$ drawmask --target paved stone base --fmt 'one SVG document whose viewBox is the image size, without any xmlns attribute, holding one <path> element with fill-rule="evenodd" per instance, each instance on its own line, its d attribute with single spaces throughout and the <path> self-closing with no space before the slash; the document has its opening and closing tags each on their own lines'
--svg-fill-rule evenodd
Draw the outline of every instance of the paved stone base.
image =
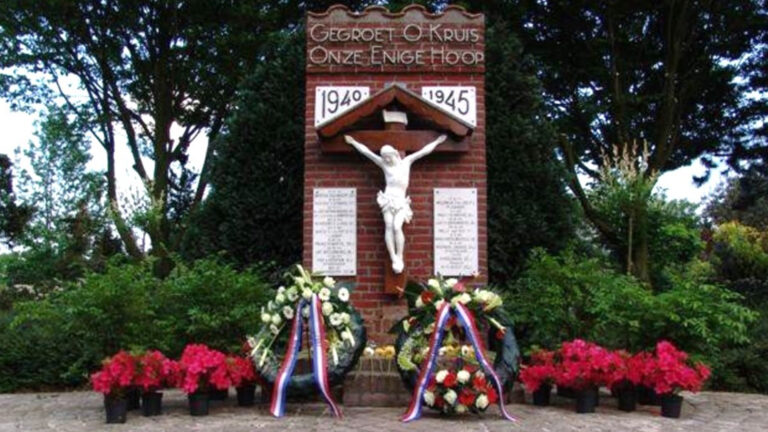
<svg viewBox="0 0 768 432">
<path fill-rule="evenodd" d="M 595 414 L 574 414 L 571 400 L 554 398 L 554 405 L 544 408 L 523 404 L 510 404 L 507 409 L 520 419 L 515 424 L 501 420 L 495 407 L 482 416 L 442 417 L 428 410 L 422 419 L 404 425 L 399 420 L 404 408 L 382 408 L 348 407 L 344 410 L 345 418 L 341 420 L 330 419 L 325 404 L 289 404 L 286 418 L 276 419 L 270 416 L 265 405 L 245 409 L 237 407 L 234 396 L 222 402 L 212 402 L 209 417 L 189 417 L 186 397 L 178 391 L 167 391 L 164 397 L 164 415 L 145 419 L 138 411 L 129 411 L 127 424 L 110 425 L 104 424 L 104 413 L 101 395 L 91 392 L 25 394 L 0 394 L 0 431 L 78 431 L 225 431 L 229 432 L 252 431 L 390 431 L 462 431 L 549 431 L 553 432 L 574 431 L 700 432 L 721 431 L 758 432 L 768 431 L 768 396 L 728 393 L 685 394 L 686 403 L 682 419 L 667 419 L 659 417 L 659 407 L 641 407 L 638 412 L 624 413 L 615 409 L 615 400 L 601 396 L 601 405 Z"/>
</svg>

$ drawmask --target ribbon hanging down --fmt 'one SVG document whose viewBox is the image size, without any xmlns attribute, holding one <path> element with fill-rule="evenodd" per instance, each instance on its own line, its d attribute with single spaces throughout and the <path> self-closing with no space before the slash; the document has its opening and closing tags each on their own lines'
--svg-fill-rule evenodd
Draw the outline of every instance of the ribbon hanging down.
<svg viewBox="0 0 768 432">
<path fill-rule="evenodd" d="M 301 346 L 302 320 L 301 311 L 306 304 L 310 303 L 309 325 L 310 341 L 313 350 L 312 363 L 313 375 L 320 391 L 330 408 L 333 416 L 340 417 L 343 415 L 331 396 L 328 374 L 327 347 L 324 322 L 321 306 L 321 302 L 317 294 L 313 294 L 310 301 L 302 299 L 297 304 L 287 349 L 281 366 L 275 380 L 270 407 L 270 412 L 276 417 L 282 417 L 285 413 L 285 404 L 287 393 L 287 388 L 295 368 Z"/>
<path fill-rule="evenodd" d="M 458 303 L 454 306 L 445 302 L 436 313 L 435 328 L 430 340 L 429 350 L 422 363 L 412 398 L 408 409 L 401 419 L 404 423 L 420 418 L 422 413 L 422 400 L 431 375 L 433 374 L 444 333 L 446 323 L 453 313 L 452 307 L 456 309 L 455 313 L 466 332 L 467 337 L 470 341 L 474 349 L 476 358 L 484 370 L 491 378 L 497 390 L 500 411 L 503 417 L 511 421 L 517 420 L 508 413 L 504 405 L 504 398 L 502 384 L 493 367 L 484 355 L 482 341 L 473 316 L 470 310 L 465 305 Z"/>
</svg>

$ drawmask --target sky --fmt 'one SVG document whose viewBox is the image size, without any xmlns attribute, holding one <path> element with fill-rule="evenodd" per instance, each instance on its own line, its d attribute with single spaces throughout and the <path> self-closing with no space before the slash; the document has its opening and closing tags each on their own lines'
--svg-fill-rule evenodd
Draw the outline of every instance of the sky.
<svg viewBox="0 0 768 432">
<path fill-rule="evenodd" d="M 693 182 L 693 177 L 702 175 L 706 170 L 699 162 L 668 172 L 661 176 L 655 188 L 665 190 L 668 198 L 673 199 L 684 199 L 697 204 L 714 192 L 718 185 L 723 179 L 723 175 L 714 170 L 709 181 L 698 188 Z M 2 139 L 0 143 L 0 152 L 10 156 L 15 160 L 14 153 L 17 148 L 25 148 L 34 137 L 34 128 L 35 115 L 18 112 L 13 112 L 6 101 L 0 99 L 0 128 Z M 127 199 L 138 192 L 142 185 L 131 167 L 132 161 L 130 153 L 126 146 L 119 146 L 116 155 L 118 188 L 121 199 Z M 194 143 L 190 150 L 190 164 L 193 169 L 199 170 L 203 163 L 206 143 L 204 139 Z M 106 153 L 97 145 L 93 145 L 92 150 L 93 158 L 89 168 L 104 170 Z M 148 170 L 152 169 L 151 161 L 146 160 L 145 164 Z M 174 130 L 174 135 L 178 135 L 179 130 Z"/>
</svg>

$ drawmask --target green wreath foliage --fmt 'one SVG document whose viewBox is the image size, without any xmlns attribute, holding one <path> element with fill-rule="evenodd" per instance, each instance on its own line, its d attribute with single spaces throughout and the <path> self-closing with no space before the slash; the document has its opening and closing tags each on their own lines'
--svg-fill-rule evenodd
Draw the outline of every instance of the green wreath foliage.
<svg viewBox="0 0 768 432">
<path fill-rule="evenodd" d="M 262 312 L 262 328 L 252 337 L 248 338 L 251 349 L 251 357 L 257 371 L 266 382 L 273 384 L 281 367 L 294 319 L 305 319 L 301 343 L 303 348 L 309 345 L 305 339 L 308 338 L 308 309 L 296 316 L 296 306 L 301 299 L 316 294 L 320 297 L 325 310 L 327 304 L 332 305 L 332 312 L 324 314 L 326 337 L 328 344 L 328 377 L 330 385 L 340 384 L 346 375 L 356 364 L 366 345 L 366 331 L 362 317 L 352 306 L 348 300 L 351 284 L 337 283 L 331 278 L 325 277 L 322 281 L 310 274 L 300 266 L 297 266 L 297 274 L 291 276 L 291 284 L 287 287 L 280 287 L 275 297 Z M 311 371 L 307 373 L 294 373 L 291 377 L 287 388 L 289 394 L 297 394 L 301 395 L 316 391 L 315 379 Z M 315 355 L 310 350 L 309 356 Z M 302 358 L 302 351 L 298 358 Z"/>
</svg>

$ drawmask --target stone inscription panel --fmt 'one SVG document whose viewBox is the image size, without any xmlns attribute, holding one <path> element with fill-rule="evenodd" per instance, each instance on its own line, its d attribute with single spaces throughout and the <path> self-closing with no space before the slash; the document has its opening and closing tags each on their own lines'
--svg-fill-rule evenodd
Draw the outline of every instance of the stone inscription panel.
<svg viewBox="0 0 768 432">
<path fill-rule="evenodd" d="M 319 274 L 338 276 L 355 276 L 357 264 L 356 259 L 357 244 L 356 237 L 356 221 L 357 214 L 356 199 L 356 188 L 315 188 L 313 192 L 313 220 L 312 271 Z"/>
<path fill-rule="evenodd" d="M 477 188 L 434 188 L 434 273 L 446 276 L 469 276 L 478 273 L 478 219 Z"/>
</svg>

